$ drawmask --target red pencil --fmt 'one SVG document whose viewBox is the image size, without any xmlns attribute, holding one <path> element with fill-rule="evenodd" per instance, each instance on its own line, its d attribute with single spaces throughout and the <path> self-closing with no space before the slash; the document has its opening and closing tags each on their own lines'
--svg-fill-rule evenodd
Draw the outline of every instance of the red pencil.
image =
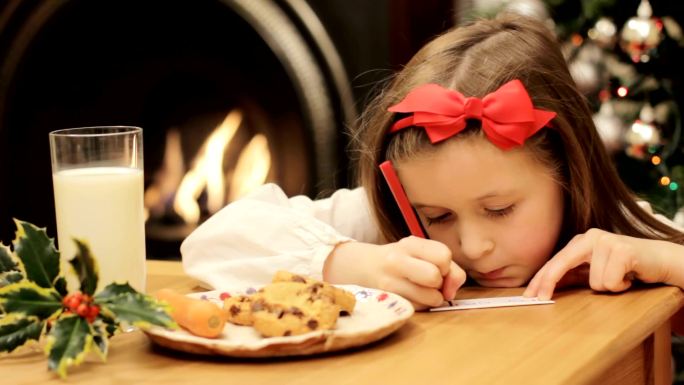
<svg viewBox="0 0 684 385">
<path fill-rule="evenodd" d="M 423 238 L 427 238 L 427 237 L 415 212 L 414 209 L 410 203 L 393 166 L 390 160 L 381 163 L 379 167 L 399 208 L 404 219 L 412 235 Z"/>
</svg>

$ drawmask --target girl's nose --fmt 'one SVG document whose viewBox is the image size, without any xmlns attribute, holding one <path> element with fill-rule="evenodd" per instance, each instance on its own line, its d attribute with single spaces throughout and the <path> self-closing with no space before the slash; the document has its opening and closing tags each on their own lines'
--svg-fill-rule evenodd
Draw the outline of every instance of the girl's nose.
<svg viewBox="0 0 684 385">
<path fill-rule="evenodd" d="M 494 250 L 495 244 L 492 239 L 484 234 L 478 232 L 474 229 L 470 228 L 460 233 L 459 243 L 462 254 L 469 259 L 476 260 L 490 253 Z"/>
</svg>

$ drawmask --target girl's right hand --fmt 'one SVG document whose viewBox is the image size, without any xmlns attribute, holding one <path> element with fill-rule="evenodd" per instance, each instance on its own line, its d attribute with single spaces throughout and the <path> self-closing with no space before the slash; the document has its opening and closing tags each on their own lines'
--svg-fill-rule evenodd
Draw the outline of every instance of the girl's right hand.
<svg viewBox="0 0 684 385">
<path fill-rule="evenodd" d="M 344 243 L 337 246 L 327 259 L 324 268 L 324 279 L 333 283 L 351 283 L 392 292 L 398 294 L 412 302 L 416 309 L 420 310 L 441 305 L 444 301 L 453 299 L 458 289 L 462 286 L 466 279 L 466 272 L 452 261 L 450 250 L 443 244 L 437 241 L 411 236 L 397 242 L 383 245 L 377 245 L 355 242 Z"/>
</svg>

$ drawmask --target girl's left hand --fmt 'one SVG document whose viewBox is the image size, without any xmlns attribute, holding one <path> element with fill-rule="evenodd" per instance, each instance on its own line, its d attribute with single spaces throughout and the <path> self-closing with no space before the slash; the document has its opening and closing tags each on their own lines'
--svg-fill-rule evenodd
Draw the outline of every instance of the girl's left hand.
<svg viewBox="0 0 684 385">
<path fill-rule="evenodd" d="M 598 229 L 590 229 L 586 233 L 577 235 L 539 270 L 529 283 L 523 295 L 529 297 L 537 297 L 543 300 L 550 299 L 557 285 L 567 280 L 566 274 L 572 275 L 580 265 L 589 264 L 589 285 L 593 290 L 617 292 L 628 290 L 634 278 L 647 283 L 663 282 L 670 283 L 675 261 L 671 252 L 673 247 L 682 247 L 671 242 L 636 238 L 612 233 Z M 681 253 L 677 258 L 682 259 Z"/>
</svg>

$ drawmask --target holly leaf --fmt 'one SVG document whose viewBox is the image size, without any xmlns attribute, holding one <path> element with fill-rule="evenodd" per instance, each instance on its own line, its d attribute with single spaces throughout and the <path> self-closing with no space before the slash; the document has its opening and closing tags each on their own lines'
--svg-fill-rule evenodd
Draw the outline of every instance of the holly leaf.
<svg viewBox="0 0 684 385">
<path fill-rule="evenodd" d="M 12 255 L 10 248 L 5 245 L 0 243 L 0 272 L 16 271 L 20 270 Z"/>
<path fill-rule="evenodd" d="M 103 322 L 98 322 L 91 325 L 92 331 L 93 342 L 94 350 L 103 361 L 105 361 L 108 353 L 109 341 L 108 339 L 110 335 L 107 329 L 108 325 Z"/>
<path fill-rule="evenodd" d="M 137 294 L 138 292 L 131 286 L 127 283 L 118 283 L 114 282 L 107 285 L 104 289 L 94 296 L 94 301 L 97 303 L 111 301 L 116 297 L 122 294 Z"/>
<path fill-rule="evenodd" d="M 91 333 L 91 329 L 86 320 L 76 315 L 69 315 L 58 319 L 53 326 L 49 334 L 45 350 L 48 355 L 48 368 L 56 372 L 62 379 L 66 378 L 68 367 L 78 365 L 82 362 L 92 346 L 93 340 Z"/>
<path fill-rule="evenodd" d="M 15 283 L 20 281 L 24 278 L 22 274 L 18 271 L 7 271 L 0 273 L 0 288 L 4 287 L 10 284 Z"/>
<path fill-rule="evenodd" d="M 146 328 L 151 325 L 155 325 L 170 328 L 177 328 L 177 326 L 168 313 L 166 306 L 147 296 L 137 292 L 133 293 L 125 293 L 110 297 L 105 300 L 95 300 L 96 303 L 101 306 L 101 313 L 105 316 L 111 315 L 119 322 L 124 322 L 142 328 Z"/>
<path fill-rule="evenodd" d="M 75 256 L 70 262 L 80 282 L 80 291 L 91 296 L 95 291 L 98 283 L 98 268 L 97 263 L 88 245 L 85 241 L 74 238 L 77 247 L 77 251 Z"/>
<path fill-rule="evenodd" d="M 100 317 L 105 325 L 105 330 L 107 334 L 107 337 L 112 337 L 119 328 L 119 325 L 117 321 L 113 318 L 111 318 L 115 315 L 111 314 L 109 315 L 111 316 L 106 315 L 102 313 L 101 312 Z"/>
<path fill-rule="evenodd" d="M 60 276 L 55 280 L 54 287 L 57 292 L 63 297 L 67 296 L 68 292 L 66 279 L 62 276 Z"/>
<path fill-rule="evenodd" d="M 27 317 L 34 316 L 42 320 L 49 318 L 62 309 L 62 297 L 53 289 L 49 289 L 43 288 L 32 282 L 24 280 L 19 282 L 11 284 L 0 289 L 0 307 L 7 313 L 12 313 L 16 315 L 22 315 Z"/>
<path fill-rule="evenodd" d="M 34 282 L 39 286 L 45 288 L 54 288 L 54 282 L 57 278 L 60 272 L 60 262 L 59 251 L 55 248 L 53 240 L 47 236 L 45 229 L 41 229 L 30 223 L 14 219 L 17 227 L 16 237 L 13 243 L 15 252 L 21 262 L 25 275 L 27 279 Z"/>
<path fill-rule="evenodd" d="M 23 317 L 7 316 L 0 320 L 0 352 L 6 352 L 10 353 L 17 348 L 21 347 L 27 342 L 31 340 L 38 340 L 42 333 L 45 322 L 35 317 Z"/>
</svg>

